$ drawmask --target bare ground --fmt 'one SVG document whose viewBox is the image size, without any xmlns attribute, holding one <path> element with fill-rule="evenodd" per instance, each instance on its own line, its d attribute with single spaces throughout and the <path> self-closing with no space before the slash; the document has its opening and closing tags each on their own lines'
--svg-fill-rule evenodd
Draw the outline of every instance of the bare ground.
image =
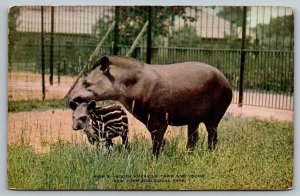
<svg viewBox="0 0 300 196">
<path fill-rule="evenodd" d="M 282 121 L 286 121 L 293 122 L 294 120 L 294 111 L 288 110 L 277 109 L 262 107 L 253 106 L 245 105 L 241 106 L 243 107 L 238 107 L 238 105 L 236 104 L 231 104 L 227 110 L 227 113 L 233 116 L 246 117 L 255 117 L 261 119 L 273 119 Z"/>
<path fill-rule="evenodd" d="M 24 141 L 30 144 L 36 152 L 42 152 L 49 147 L 50 144 L 59 141 L 57 140 L 64 141 L 74 143 L 88 143 L 85 134 L 81 131 L 73 131 L 71 127 L 72 127 L 72 111 L 69 109 L 65 110 L 54 110 L 40 111 L 26 112 L 8 113 L 8 144 L 17 143 Z M 147 140 L 150 142 L 151 137 L 145 126 L 128 113 L 129 123 L 129 143 L 138 138 L 142 138 Z M 169 127 L 166 135 L 166 139 L 171 139 L 175 137 L 181 133 L 186 128 L 176 127 Z M 120 143 L 120 138 L 116 138 L 115 142 Z"/>
<path fill-rule="evenodd" d="M 8 97 L 10 101 L 20 100 L 37 99 L 41 100 L 43 96 L 42 93 L 42 89 L 41 74 L 37 74 L 24 72 L 12 72 L 8 74 Z M 46 91 L 45 96 L 46 99 L 55 99 L 64 98 L 70 88 L 75 81 L 77 77 L 63 76 L 60 77 L 60 83 L 58 83 L 58 76 L 53 76 L 53 85 L 50 85 L 49 80 L 49 75 L 46 74 L 45 77 L 46 82 L 45 83 L 45 87 Z"/>
</svg>

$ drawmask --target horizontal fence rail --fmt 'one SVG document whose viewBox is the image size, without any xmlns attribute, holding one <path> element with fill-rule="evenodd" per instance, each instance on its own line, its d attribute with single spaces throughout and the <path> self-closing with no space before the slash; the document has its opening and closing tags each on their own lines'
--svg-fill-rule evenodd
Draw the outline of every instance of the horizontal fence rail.
<svg viewBox="0 0 300 196">
<path fill-rule="evenodd" d="M 131 57 L 153 64 L 166 64 L 187 61 L 198 61 L 210 64 L 221 70 L 234 89 L 233 103 L 290 110 L 294 110 L 294 16 L 293 9 L 286 7 L 272 7 L 262 6 L 258 7 L 222 6 L 172 6 L 168 7 L 152 6 L 141 6 L 137 7 L 127 6 L 17 6 L 9 9 L 9 100 L 30 99 L 42 99 L 63 98 L 81 72 L 87 73 L 89 69 L 83 70 L 84 66 L 89 64 L 89 58 L 105 35 L 106 38 L 98 52 L 98 56 L 107 55 L 120 55 L 124 56 L 130 51 Z M 45 81 L 41 81 L 43 71 L 45 75 Z M 42 94 L 43 84 L 46 89 Z M 138 36 L 138 41 L 133 45 Z M 115 29 L 109 29 L 112 25 Z"/>
</svg>

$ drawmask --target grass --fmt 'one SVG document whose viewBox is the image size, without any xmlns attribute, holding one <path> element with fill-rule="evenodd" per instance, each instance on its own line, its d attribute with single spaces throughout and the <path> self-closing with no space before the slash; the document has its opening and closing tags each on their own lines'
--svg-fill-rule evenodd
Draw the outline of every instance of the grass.
<svg viewBox="0 0 300 196">
<path fill-rule="evenodd" d="M 16 112 L 35 111 L 42 111 L 50 109 L 63 109 L 70 108 L 68 107 L 66 99 L 51 99 L 47 100 L 29 100 L 13 101 L 9 101 L 8 104 L 8 112 Z M 112 101 L 101 101 L 96 104 L 101 105 L 105 105 L 110 103 L 111 105 Z"/>
<path fill-rule="evenodd" d="M 246 189 L 257 190 L 267 189 L 276 190 L 291 188 L 293 180 L 293 124 L 288 122 L 270 121 L 259 120 L 254 118 L 246 119 L 226 116 L 222 121 L 219 127 L 219 143 L 215 151 L 207 151 L 207 135 L 204 128 L 200 125 L 200 134 L 201 138 L 194 152 L 188 153 L 185 149 L 185 132 L 179 137 L 167 142 L 163 152 L 157 160 L 151 156 L 151 144 L 143 140 L 135 139 L 130 145 L 128 150 L 116 145 L 110 151 L 100 148 L 94 148 L 87 144 L 75 144 L 59 141 L 49 146 L 48 150 L 37 155 L 27 143 L 12 144 L 8 145 L 8 187 L 20 189 L 65 190 L 87 189 L 92 190 L 112 189 L 123 190 L 187 190 L 217 190 L 242 190 Z"/>
<path fill-rule="evenodd" d="M 67 108 L 66 100 L 64 99 L 53 99 L 49 100 L 36 100 L 10 101 L 8 103 L 8 112 L 14 112 L 33 111 L 38 110 L 40 111 L 50 109 L 63 108 Z"/>
</svg>

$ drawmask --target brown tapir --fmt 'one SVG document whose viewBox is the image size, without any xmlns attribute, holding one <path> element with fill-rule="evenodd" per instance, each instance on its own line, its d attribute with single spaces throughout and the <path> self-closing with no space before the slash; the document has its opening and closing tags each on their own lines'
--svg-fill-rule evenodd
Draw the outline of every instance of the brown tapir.
<svg viewBox="0 0 300 196">
<path fill-rule="evenodd" d="M 199 137 L 198 129 L 199 123 L 204 122 L 208 133 L 208 148 L 213 149 L 217 143 L 217 128 L 220 121 L 232 99 L 232 90 L 230 84 L 221 72 L 215 68 L 207 64 L 196 62 L 188 62 L 165 65 L 151 65 L 129 58 L 112 56 L 110 57 L 105 56 L 98 59 L 91 71 L 86 77 L 81 79 L 72 90 L 69 95 L 68 99 L 78 102 L 88 102 L 92 100 L 117 100 L 140 121 L 145 124 L 150 132 L 153 143 L 153 154 L 158 155 L 160 150 L 164 135 L 168 125 L 180 126 L 183 125 L 188 125 L 188 135 L 187 148 L 193 150 Z"/>
</svg>

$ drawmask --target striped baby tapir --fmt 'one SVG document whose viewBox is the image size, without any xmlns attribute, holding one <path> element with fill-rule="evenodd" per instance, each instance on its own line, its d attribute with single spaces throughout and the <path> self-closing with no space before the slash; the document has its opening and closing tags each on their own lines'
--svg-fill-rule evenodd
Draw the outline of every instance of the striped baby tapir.
<svg viewBox="0 0 300 196">
<path fill-rule="evenodd" d="M 73 115 L 72 118 L 73 122 L 72 129 L 75 130 L 79 130 L 83 129 L 84 133 L 85 133 L 90 144 L 95 145 L 100 144 L 101 141 L 105 142 L 105 146 L 108 148 L 113 145 L 112 139 L 119 136 L 122 138 L 122 144 L 127 144 L 128 140 L 128 119 L 126 113 L 121 106 L 116 104 L 110 105 L 103 107 L 96 107 L 96 102 L 93 100 L 87 103 L 85 102 L 79 104 L 73 101 L 70 102 L 70 106 L 73 111 Z"/>
</svg>

